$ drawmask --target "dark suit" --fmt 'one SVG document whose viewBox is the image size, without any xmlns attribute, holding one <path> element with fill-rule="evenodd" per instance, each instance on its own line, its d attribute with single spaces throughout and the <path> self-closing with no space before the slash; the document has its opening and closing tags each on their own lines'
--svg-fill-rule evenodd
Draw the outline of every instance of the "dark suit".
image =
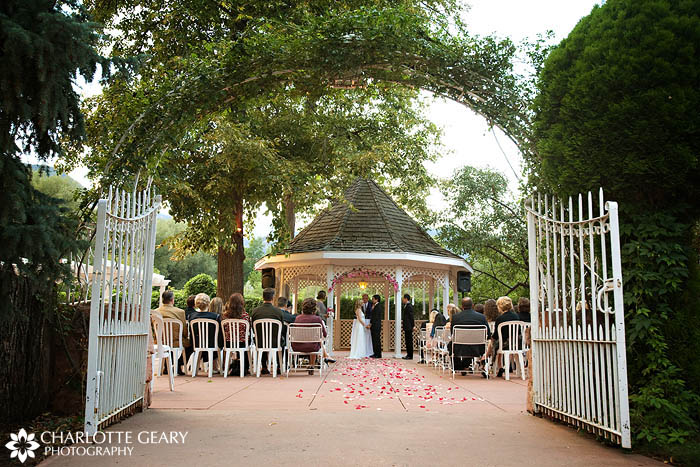
<svg viewBox="0 0 700 467">
<path fill-rule="evenodd" d="M 414 310 L 413 305 L 408 301 L 402 308 L 402 326 L 404 333 L 407 357 L 409 359 L 413 359 L 413 329 L 415 325 L 414 314 Z"/>
<path fill-rule="evenodd" d="M 484 315 L 477 312 L 472 309 L 468 309 L 455 314 L 450 321 L 451 330 L 454 335 L 454 326 L 461 325 L 482 325 L 486 327 L 487 335 L 487 339 L 491 338 L 491 332 L 486 319 Z M 481 357 L 485 352 L 485 345 L 458 345 L 454 347 L 455 363 L 455 370 L 461 370 L 465 368 L 467 363 L 470 362 L 472 357 Z M 452 342 L 448 347 L 451 354 L 452 352 Z"/>
<path fill-rule="evenodd" d="M 381 329 L 384 316 L 383 303 L 379 302 L 372 306 L 372 310 L 370 324 L 370 328 L 372 340 L 374 356 L 377 357 L 382 357 Z"/>
<path fill-rule="evenodd" d="M 282 328 L 280 347 L 284 347 L 284 332 L 285 328 L 283 324 L 285 321 L 285 316 L 281 309 L 274 306 L 271 303 L 265 302 L 262 305 L 256 308 L 251 312 L 250 317 L 251 324 L 255 321 L 261 319 L 274 319 L 279 321 Z M 267 368 L 268 353 L 266 352 L 262 354 L 261 363 L 261 368 Z M 273 326 L 273 335 L 276 334 L 277 329 Z M 278 362 L 278 365 L 281 369 L 281 362 Z"/>
</svg>

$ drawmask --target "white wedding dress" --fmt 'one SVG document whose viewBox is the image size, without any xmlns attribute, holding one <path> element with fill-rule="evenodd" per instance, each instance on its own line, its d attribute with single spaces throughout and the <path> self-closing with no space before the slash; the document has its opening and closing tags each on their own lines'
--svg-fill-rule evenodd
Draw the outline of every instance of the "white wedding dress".
<svg viewBox="0 0 700 467">
<path fill-rule="evenodd" d="M 373 349 L 370 330 L 365 327 L 365 325 L 369 324 L 369 320 L 366 320 L 362 311 L 358 310 L 361 321 L 358 321 L 357 316 L 353 323 L 351 338 L 351 348 L 349 358 L 354 359 L 359 359 L 368 357 L 373 354 Z"/>
</svg>

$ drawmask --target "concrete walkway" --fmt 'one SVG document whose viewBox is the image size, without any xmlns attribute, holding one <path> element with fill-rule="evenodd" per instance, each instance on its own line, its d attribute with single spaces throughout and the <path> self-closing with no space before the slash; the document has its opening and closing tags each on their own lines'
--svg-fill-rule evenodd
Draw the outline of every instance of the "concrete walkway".
<svg viewBox="0 0 700 467">
<path fill-rule="evenodd" d="M 341 358 L 323 378 L 302 373 L 285 378 L 255 377 L 176 377 L 176 391 L 168 391 L 166 377 L 158 379 L 151 409 L 109 428 L 114 431 L 187 432 L 185 444 L 133 444 L 132 456 L 107 458 L 54 456 L 44 463 L 54 465 L 133 465 L 415 465 L 538 465 L 606 465 L 662 465 L 654 460 L 602 445 L 588 436 L 560 424 L 529 415 L 525 409 L 526 382 L 516 378 L 484 380 L 479 376 L 458 376 L 454 381 L 445 373 L 412 362 L 390 359 L 357 361 Z"/>
</svg>

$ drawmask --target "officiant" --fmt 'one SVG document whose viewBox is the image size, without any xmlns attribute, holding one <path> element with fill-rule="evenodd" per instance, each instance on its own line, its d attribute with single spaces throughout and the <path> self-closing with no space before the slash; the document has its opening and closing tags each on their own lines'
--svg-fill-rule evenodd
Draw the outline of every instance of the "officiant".
<svg viewBox="0 0 700 467">
<path fill-rule="evenodd" d="M 414 308 L 409 294 L 404 294 L 402 298 L 402 326 L 404 333 L 406 351 L 406 355 L 402 358 L 408 360 L 413 360 L 413 331 L 415 326 L 414 313 Z"/>
</svg>

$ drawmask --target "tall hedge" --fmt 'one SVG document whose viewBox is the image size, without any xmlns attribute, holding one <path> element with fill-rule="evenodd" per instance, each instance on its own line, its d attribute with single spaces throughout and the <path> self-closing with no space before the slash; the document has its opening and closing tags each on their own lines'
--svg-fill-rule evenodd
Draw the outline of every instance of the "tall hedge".
<svg viewBox="0 0 700 467">
<path fill-rule="evenodd" d="M 700 1 L 643 0 L 611 0 L 595 7 L 549 55 L 540 74 L 534 131 L 539 155 L 529 160 L 532 179 L 545 190 L 566 196 L 604 186 L 606 198 L 620 202 L 626 321 L 632 426 L 637 442 L 664 444 L 681 442 L 695 435 L 700 421 L 700 358 L 700 328 L 695 311 L 700 302 L 697 248 L 693 247 L 693 230 L 700 216 L 700 111 Z"/>
</svg>

